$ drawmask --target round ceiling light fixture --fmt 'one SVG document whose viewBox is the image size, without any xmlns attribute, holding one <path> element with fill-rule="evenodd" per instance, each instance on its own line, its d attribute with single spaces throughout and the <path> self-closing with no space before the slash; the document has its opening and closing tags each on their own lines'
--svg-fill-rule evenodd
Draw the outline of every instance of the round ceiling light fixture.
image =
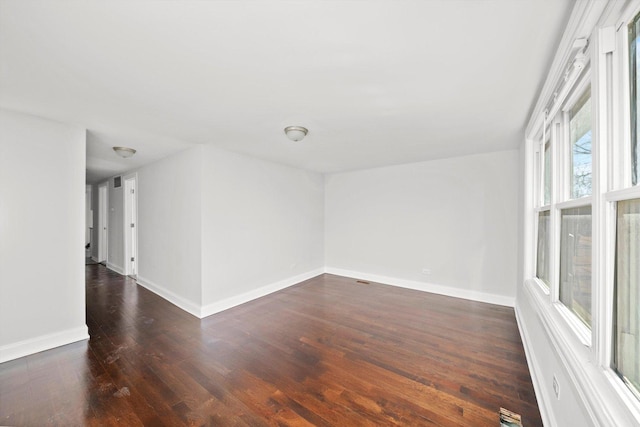
<svg viewBox="0 0 640 427">
<path fill-rule="evenodd" d="M 307 135 L 308 131 L 309 130 L 304 127 L 298 126 L 289 126 L 284 129 L 285 133 L 290 140 L 295 141 L 295 142 L 300 141 Z"/>
<path fill-rule="evenodd" d="M 131 148 L 125 147 L 112 147 L 113 149 L 120 157 L 125 158 L 129 158 L 133 156 L 136 152 L 136 150 Z"/>
</svg>

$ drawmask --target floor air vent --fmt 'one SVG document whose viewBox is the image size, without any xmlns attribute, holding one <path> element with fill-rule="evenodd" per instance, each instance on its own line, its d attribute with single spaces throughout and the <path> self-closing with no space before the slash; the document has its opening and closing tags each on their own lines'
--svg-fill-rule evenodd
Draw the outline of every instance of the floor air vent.
<svg viewBox="0 0 640 427">
<path fill-rule="evenodd" d="M 500 408 L 499 415 L 500 427 L 523 427 L 521 420 L 521 415 L 510 411 L 504 408 Z"/>
</svg>

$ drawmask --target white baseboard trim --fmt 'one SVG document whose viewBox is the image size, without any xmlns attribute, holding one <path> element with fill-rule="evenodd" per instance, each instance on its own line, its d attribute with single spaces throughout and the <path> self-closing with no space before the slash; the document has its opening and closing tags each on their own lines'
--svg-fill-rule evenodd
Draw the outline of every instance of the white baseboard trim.
<svg viewBox="0 0 640 427">
<path fill-rule="evenodd" d="M 113 264 L 107 261 L 106 263 L 106 267 L 111 270 L 112 270 L 121 275 L 125 275 L 124 269 L 121 267 L 115 264 Z"/>
<path fill-rule="evenodd" d="M 95 262 L 98 263 L 100 262 L 98 260 L 97 257 L 93 256 L 92 255 L 90 259 Z"/>
<path fill-rule="evenodd" d="M 137 276 L 136 283 L 163 298 L 178 307 L 196 317 L 200 318 L 201 307 L 200 305 L 182 297 L 160 285 L 157 284 L 143 277 Z"/>
<path fill-rule="evenodd" d="M 549 401 L 550 397 L 545 391 L 540 380 L 542 372 L 540 365 L 535 355 L 532 342 L 525 323 L 522 319 L 518 306 L 516 304 L 515 311 L 516 321 L 522 340 L 527 362 L 539 409 L 543 422 L 544 426 L 557 426 L 558 424 Z"/>
<path fill-rule="evenodd" d="M 69 344 L 79 341 L 89 339 L 88 330 L 87 325 L 54 333 L 48 334 L 25 340 L 10 344 L 0 347 L 0 363 L 5 362 L 36 353 Z"/>
<path fill-rule="evenodd" d="M 323 267 L 308 272 L 272 283 L 261 287 L 254 290 L 221 300 L 214 303 L 203 306 L 201 312 L 201 318 L 206 317 L 211 315 L 231 308 L 278 291 L 312 278 L 322 274 L 326 271 Z"/>
<path fill-rule="evenodd" d="M 422 291 L 475 301 L 511 307 L 515 306 L 515 298 L 499 295 L 464 289 L 455 288 L 447 286 L 408 280 L 389 277 L 353 271 L 330 267 L 326 267 L 325 272 L 331 274 L 353 278 L 361 279 L 399 287 Z"/>
</svg>

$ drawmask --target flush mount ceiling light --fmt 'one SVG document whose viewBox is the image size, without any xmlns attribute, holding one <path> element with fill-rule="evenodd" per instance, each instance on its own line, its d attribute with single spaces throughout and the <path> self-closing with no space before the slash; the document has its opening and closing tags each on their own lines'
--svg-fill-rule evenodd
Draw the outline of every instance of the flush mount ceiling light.
<svg viewBox="0 0 640 427">
<path fill-rule="evenodd" d="M 305 127 L 297 126 L 289 126 L 284 129 L 285 133 L 289 139 L 296 142 L 301 140 L 307 135 L 308 131 Z"/>
<path fill-rule="evenodd" d="M 131 148 L 125 147 L 113 147 L 113 149 L 120 157 L 125 158 L 129 158 L 133 156 L 136 152 L 136 150 Z"/>
</svg>

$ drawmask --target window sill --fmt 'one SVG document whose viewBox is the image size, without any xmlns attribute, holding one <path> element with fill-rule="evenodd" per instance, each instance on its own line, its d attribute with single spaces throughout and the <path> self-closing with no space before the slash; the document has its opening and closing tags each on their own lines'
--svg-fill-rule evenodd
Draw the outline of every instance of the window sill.
<svg viewBox="0 0 640 427">
<path fill-rule="evenodd" d="M 546 296 L 550 296 L 550 289 L 548 285 L 542 280 L 537 277 L 531 280 L 539 287 L 540 291 L 544 293 Z"/>
<path fill-rule="evenodd" d="M 559 302 L 552 304 L 566 323 L 583 345 L 587 347 L 591 347 L 592 341 L 592 333 L 591 329 L 587 327 L 584 323 L 580 321 L 574 313 L 563 304 Z"/>
</svg>

